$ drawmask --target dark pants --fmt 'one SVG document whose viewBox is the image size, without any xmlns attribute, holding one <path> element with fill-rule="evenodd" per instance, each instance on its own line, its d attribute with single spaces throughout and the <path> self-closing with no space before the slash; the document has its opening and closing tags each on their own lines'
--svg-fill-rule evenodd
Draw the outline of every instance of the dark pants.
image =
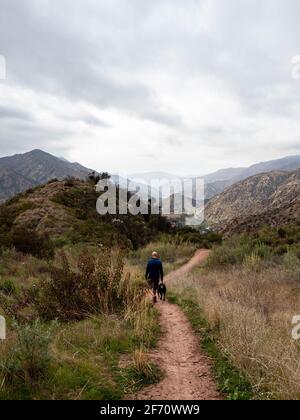
<svg viewBox="0 0 300 420">
<path fill-rule="evenodd" d="M 154 294 L 156 294 L 158 290 L 159 284 L 159 279 L 149 279 L 149 287 L 153 290 Z"/>
</svg>

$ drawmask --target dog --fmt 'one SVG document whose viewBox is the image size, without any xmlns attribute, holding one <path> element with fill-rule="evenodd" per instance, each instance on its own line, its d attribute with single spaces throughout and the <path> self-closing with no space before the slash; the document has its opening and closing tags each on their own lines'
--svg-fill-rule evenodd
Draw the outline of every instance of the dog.
<svg viewBox="0 0 300 420">
<path fill-rule="evenodd" d="M 160 283 L 158 287 L 158 293 L 160 300 L 166 301 L 164 300 L 166 300 L 167 288 L 165 284 L 164 283 Z"/>
</svg>

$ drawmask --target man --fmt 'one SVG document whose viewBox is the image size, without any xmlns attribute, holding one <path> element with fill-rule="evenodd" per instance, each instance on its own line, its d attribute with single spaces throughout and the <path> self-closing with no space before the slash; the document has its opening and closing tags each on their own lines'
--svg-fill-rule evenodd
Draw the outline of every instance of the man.
<svg viewBox="0 0 300 420">
<path fill-rule="evenodd" d="M 162 263 L 157 252 L 153 252 L 152 257 L 149 261 L 147 265 L 146 274 L 146 279 L 149 283 L 149 285 L 153 291 L 153 299 L 154 305 L 157 301 L 157 293 L 160 281 L 163 282 L 164 276 Z"/>
</svg>

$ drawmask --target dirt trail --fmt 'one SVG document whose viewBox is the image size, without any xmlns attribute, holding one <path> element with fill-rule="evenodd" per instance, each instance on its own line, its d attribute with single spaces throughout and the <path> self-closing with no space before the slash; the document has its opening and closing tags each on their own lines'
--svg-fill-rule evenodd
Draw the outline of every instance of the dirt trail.
<svg viewBox="0 0 300 420">
<path fill-rule="evenodd" d="M 137 400 L 218 400 L 222 399 L 211 374 L 211 364 L 209 359 L 203 354 L 199 348 L 198 340 L 193 332 L 190 324 L 183 312 L 177 305 L 173 305 L 167 302 L 159 302 L 157 306 L 160 313 L 160 319 L 163 335 L 157 347 L 150 355 L 151 361 L 160 366 L 165 373 L 164 379 L 158 384 L 146 388 L 136 396 Z M 202 250 L 197 252 L 193 258 L 185 265 L 167 276 L 165 280 L 169 283 L 173 279 L 188 272 L 207 258 L 209 251 Z"/>
</svg>

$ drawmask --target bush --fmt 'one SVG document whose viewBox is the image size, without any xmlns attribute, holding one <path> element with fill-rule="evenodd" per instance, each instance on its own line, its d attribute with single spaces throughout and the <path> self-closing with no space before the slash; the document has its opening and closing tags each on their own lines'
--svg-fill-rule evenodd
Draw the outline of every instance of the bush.
<svg viewBox="0 0 300 420">
<path fill-rule="evenodd" d="M 114 313 L 120 313 L 125 310 L 128 303 L 136 293 L 134 287 L 129 287 L 129 276 L 123 276 L 124 259 L 122 251 L 114 251 L 104 248 L 99 248 L 97 254 L 95 255 L 88 251 L 85 252 L 79 256 L 76 266 L 72 268 L 69 260 L 65 253 L 61 251 L 60 258 L 60 265 L 51 264 L 50 266 L 48 279 L 41 284 L 39 294 L 36 300 L 36 305 L 38 312 L 42 318 L 49 320 L 54 319 L 59 319 L 63 321 L 80 320 L 85 318 L 92 314 L 103 313 L 107 314 Z M 143 292 L 142 290 L 140 296 L 141 298 Z"/>
<path fill-rule="evenodd" d="M 215 244 L 222 244 L 222 235 L 214 232 L 200 232 L 193 228 L 189 227 L 185 227 L 177 230 L 176 236 L 177 240 L 181 242 L 187 242 L 198 245 L 200 247 L 207 248 L 211 248 Z"/>
<path fill-rule="evenodd" d="M 48 235 L 44 234 L 40 234 L 33 229 L 29 229 L 24 226 L 17 226 L 12 230 L 11 237 L 11 241 L 16 250 L 25 254 L 30 254 L 39 258 L 52 258 L 54 255 L 54 248 L 53 244 Z"/>
<path fill-rule="evenodd" d="M 250 255 L 253 251 L 254 247 L 249 240 L 249 239 L 243 236 L 239 236 L 237 237 L 233 237 L 227 240 L 220 246 L 214 248 L 206 262 L 206 266 L 211 269 L 215 268 L 228 266 L 232 265 L 241 264 L 244 262 L 246 256 Z"/>
<path fill-rule="evenodd" d="M 255 252 L 254 252 L 249 255 L 247 255 L 245 256 L 243 264 L 246 269 L 257 272 L 260 270 L 261 266 L 261 257 Z"/>
<path fill-rule="evenodd" d="M 50 361 L 49 350 L 49 344 L 51 339 L 53 328 L 53 324 L 48 328 L 44 327 L 38 319 L 32 324 L 22 325 L 15 322 L 13 326 L 16 333 L 16 340 L 6 357 L 1 364 L 1 371 L 5 381 L 11 384 L 32 385 L 36 383 L 47 375 L 47 373 Z"/>
<path fill-rule="evenodd" d="M 0 291 L 7 295 L 12 295 L 16 293 L 16 286 L 13 280 L 8 279 L 0 283 Z"/>
<path fill-rule="evenodd" d="M 76 179 L 74 177 L 68 176 L 65 180 L 64 184 L 66 188 L 67 187 L 71 188 L 74 187 L 76 184 Z"/>
<path fill-rule="evenodd" d="M 288 250 L 288 251 L 285 255 L 283 261 L 284 267 L 288 270 L 293 272 L 295 271 L 299 271 L 300 269 L 300 261 L 298 257 L 294 252 L 293 250 Z"/>
</svg>

